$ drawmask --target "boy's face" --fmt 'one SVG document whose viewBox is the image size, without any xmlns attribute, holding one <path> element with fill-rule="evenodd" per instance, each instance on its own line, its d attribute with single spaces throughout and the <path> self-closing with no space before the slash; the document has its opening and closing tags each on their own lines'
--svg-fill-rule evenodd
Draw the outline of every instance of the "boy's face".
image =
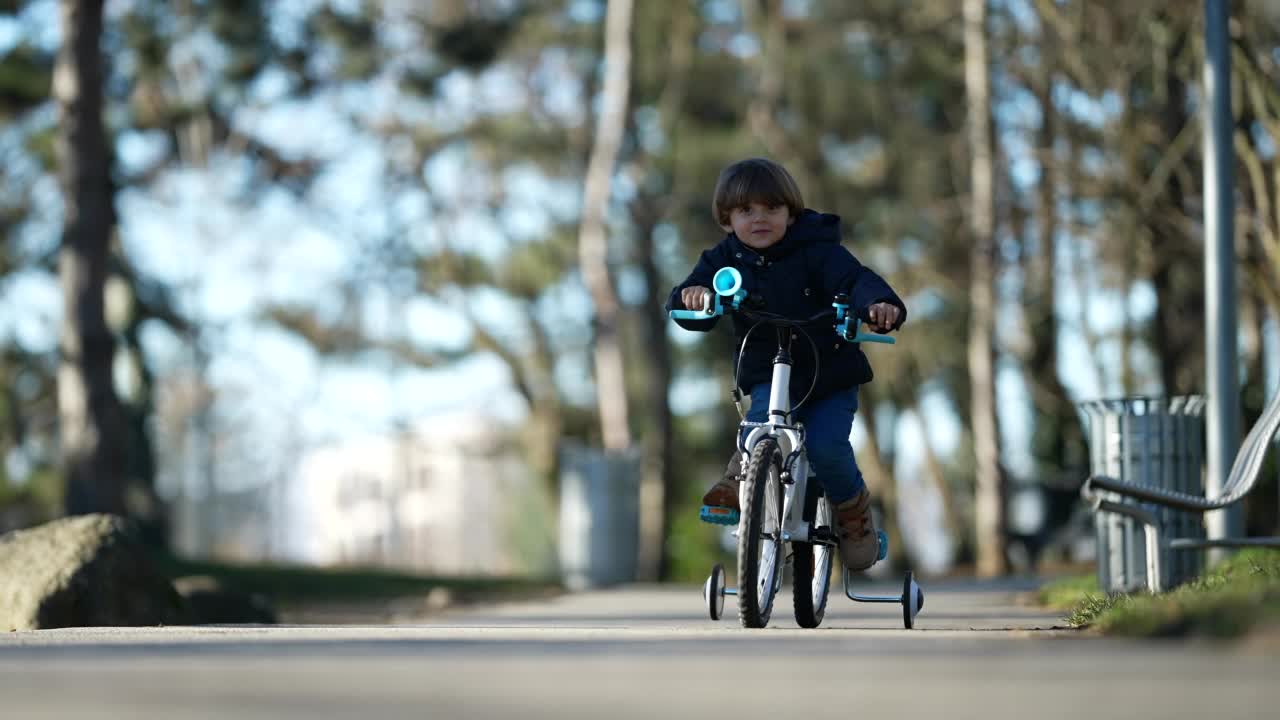
<svg viewBox="0 0 1280 720">
<path fill-rule="evenodd" d="M 788 227 L 794 220 L 785 204 L 770 206 L 759 203 L 752 204 L 732 209 L 729 217 L 730 225 L 722 226 L 726 231 L 732 232 L 745 244 L 754 249 L 761 250 L 776 244 L 784 235 Z"/>
</svg>

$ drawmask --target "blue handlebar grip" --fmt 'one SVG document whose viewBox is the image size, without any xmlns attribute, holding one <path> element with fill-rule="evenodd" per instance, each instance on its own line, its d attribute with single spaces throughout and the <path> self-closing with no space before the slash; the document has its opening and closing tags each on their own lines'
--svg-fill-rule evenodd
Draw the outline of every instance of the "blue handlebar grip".
<svg viewBox="0 0 1280 720">
<path fill-rule="evenodd" d="M 720 313 L 709 313 L 699 310 L 670 310 L 668 316 L 672 319 L 699 320 L 709 320 L 718 317 Z"/>
<path fill-rule="evenodd" d="M 861 320 L 855 320 L 855 331 L 853 336 L 848 335 L 847 323 L 843 324 L 840 329 L 848 341 L 856 343 L 867 342 L 886 344 L 896 344 L 896 339 L 887 335 L 863 333 L 861 330 L 862 324 Z"/>
</svg>

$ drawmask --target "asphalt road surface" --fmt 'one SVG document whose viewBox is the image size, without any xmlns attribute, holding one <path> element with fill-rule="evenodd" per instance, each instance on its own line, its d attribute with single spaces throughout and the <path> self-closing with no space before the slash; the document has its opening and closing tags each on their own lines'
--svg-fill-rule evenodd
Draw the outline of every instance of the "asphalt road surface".
<svg viewBox="0 0 1280 720">
<path fill-rule="evenodd" d="M 925 581 L 926 604 L 914 630 L 904 631 L 898 606 L 858 605 L 834 594 L 826 620 L 818 630 L 799 630 L 792 619 L 789 593 L 782 594 L 769 629 L 747 631 L 733 617 L 715 623 L 705 616 L 697 588 L 637 588 L 570 595 L 548 600 L 451 611 L 379 625 L 80 628 L 0 635 L 0 718 L 359 718 L 818 718 L 1269 718 L 1280 717 L 1280 658 L 1273 647 L 1170 641 L 1139 643 L 1089 637 L 1061 629 L 1057 616 L 1017 603 L 1017 591 L 1030 588 L 1015 581 L 993 584 Z M 893 593 L 895 583 L 858 590 Z"/>
</svg>

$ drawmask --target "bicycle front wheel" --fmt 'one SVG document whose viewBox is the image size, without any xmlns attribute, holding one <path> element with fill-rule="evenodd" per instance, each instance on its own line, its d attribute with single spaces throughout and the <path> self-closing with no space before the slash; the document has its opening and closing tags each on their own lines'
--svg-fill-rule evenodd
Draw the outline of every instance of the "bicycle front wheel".
<svg viewBox="0 0 1280 720">
<path fill-rule="evenodd" d="M 749 628 L 764 628 L 769 621 L 782 573 L 782 527 L 781 516 L 783 493 L 781 478 L 782 454 L 774 438 L 764 438 L 755 445 L 743 479 L 745 495 L 738 537 L 738 594 L 739 618 L 742 625 Z"/>
</svg>

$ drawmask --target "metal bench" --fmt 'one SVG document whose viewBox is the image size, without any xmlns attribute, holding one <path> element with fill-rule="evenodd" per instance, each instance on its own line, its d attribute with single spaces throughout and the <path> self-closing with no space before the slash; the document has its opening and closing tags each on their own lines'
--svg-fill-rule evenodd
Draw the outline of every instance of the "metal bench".
<svg viewBox="0 0 1280 720">
<path fill-rule="evenodd" d="M 1086 480 L 1081 489 L 1082 496 L 1091 505 L 1094 512 L 1110 512 L 1135 519 L 1143 525 L 1145 535 L 1148 590 L 1154 593 L 1164 590 L 1163 554 L 1170 551 L 1199 550 L 1212 547 L 1238 548 L 1247 547 L 1280 547 L 1280 537 L 1227 538 L 1217 539 L 1187 538 L 1166 538 L 1156 513 L 1140 504 L 1120 502 L 1108 498 L 1106 494 L 1113 494 L 1156 505 L 1200 514 L 1232 505 L 1248 494 L 1258 482 L 1269 445 L 1280 430 L 1280 391 L 1271 400 L 1246 437 L 1235 458 L 1226 483 L 1220 496 L 1211 498 L 1149 486 L 1130 483 L 1102 475 L 1093 475 Z"/>
</svg>

